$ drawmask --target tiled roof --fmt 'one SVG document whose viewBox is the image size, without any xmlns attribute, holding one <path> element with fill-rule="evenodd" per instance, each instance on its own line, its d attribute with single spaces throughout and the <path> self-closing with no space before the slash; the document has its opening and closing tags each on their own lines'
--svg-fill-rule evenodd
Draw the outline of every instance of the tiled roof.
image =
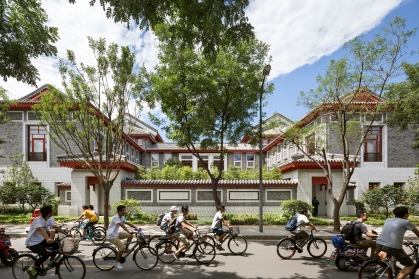
<svg viewBox="0 0 419 279">
<path fill-rule="evenodd" d="M 56 185 L 58 186 L 71 186 L 71 182 L 63 182 L 58 184 Z"/>
<path fill-rule="evenodd" d="M 147 150 L 157 150 L 155 151 L 162 150 L 172 150 L 187 151 L 189 150 L 185 147 L 180 147 L 175 143 L 156 143 L 147 148 Z M 224 147 L 229 150 L 243 150 L 256 151 L 259 149 L 256 147 L 251 146 L 253 145 L 240 143 L 236 146 L 225 144 Z M 201 150 L 199 148 L 199 144 L 196 144 L 196 145 L 197 150 Z M 214 150 L 215 153 L 219 150 Z"/>
<path fill-rule="evenodd" d="M 124 126 L 123 128 L 123 132 L 128 135 L 145 135 L 147 134 L 154 135 L 157 133 L 152 133 L 152 132 L 147 130 L 132 126 Z"/>
<path fill-rule="evenodd" d="M 27 95 L 22 97 L 23 98 L 18 99 L 18 102 L 23 103 L 34 103 L 37 101 L 30 101 L 31 98 L 38 94 L 47 89 L 49 89 L 47 85 L 46 84 L 38 88 L 34 91 Z"/>
<path fill-rule="evenodd" d="M 210 185 L 212 184 L 211 180 L 122 180 L 120 184 L 136 184 L 140 185 L 155 184 L 193 184 Z M 259 180 L 221 180 L 217 183 L 220 185 L 226 184 L 231 185 L 231 184 L 240 185 L 259 185 Z M 281 184 L 284 185 L 294 185 L 298 184 L 298 181 L 292 180 L 263 180 L 262 182 L 264 185 L 268 185 L 272 184 L 277 185 Z"/>
</svg>

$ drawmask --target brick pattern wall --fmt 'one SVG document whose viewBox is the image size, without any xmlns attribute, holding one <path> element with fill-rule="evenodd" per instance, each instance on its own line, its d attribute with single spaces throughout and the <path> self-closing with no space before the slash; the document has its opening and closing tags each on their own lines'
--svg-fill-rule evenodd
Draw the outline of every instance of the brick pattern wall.
<svg viewBox="0 0 419 279">
<path fill-rule="evenodd" d="M 418 162 L 419 154 L 419 150 L 412 148 L 412 144 L 417 135 L 416 131 L 414 129 L 410 129 L 402 132 L 398 132 L 396 128 L 388 127 L 388 148 L 387 152 L 388 156 L 388 168 L 404 168 L 408 167 L 411 168 L 415 168 Z"/>
<path fill-rule="evenodd" d="M 22 154 L 23 150 L 22 142 L 22 130 L 23 122 L 10 122 L 0 125 L 1 134 L 0 137 L 6 142 L 0 146 L 0 166 L 5 166 L 10 165 L 11 161 L 8 157 L 13 155 Z"/>
</svg>

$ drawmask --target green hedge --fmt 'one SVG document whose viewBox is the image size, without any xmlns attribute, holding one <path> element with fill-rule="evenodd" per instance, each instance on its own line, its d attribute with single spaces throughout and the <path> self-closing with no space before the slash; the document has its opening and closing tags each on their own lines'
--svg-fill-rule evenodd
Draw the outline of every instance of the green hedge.
<svg viewBox="0 0 419 279">
<path fill-rule="evenodd" d="M 368 218 L 364 223 L 368 225 L 375 226 L 383 226 L 386 219 L 385 215 L 383 214 L 370 214 L 369 213 Z M 408 220 L 410 220 L 414 225 L 418 226 L 419 224 L 419 216 L 409 216 Z M 340 219 L 343 220 L 349 221 L 353 221 L 357 219 L 357 217 L 351 216 L 341 216 Z"/>
</svg>

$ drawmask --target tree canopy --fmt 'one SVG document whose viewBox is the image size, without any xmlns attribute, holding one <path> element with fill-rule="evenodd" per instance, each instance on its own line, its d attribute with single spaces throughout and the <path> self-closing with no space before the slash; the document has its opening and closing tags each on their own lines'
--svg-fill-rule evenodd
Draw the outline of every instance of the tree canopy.
<svg viewBox="0 0 419 279">
<path fill-rule="evenodd" d="M 161 125 L 168 138 L 172 140 L 182 147 L 186 147 L 199 161 L 204 166 L 213 183 L 214 201 L 219 202 L 216 193 L 216 186 L 222 174 L 222 170 L 215 176 L 207 166 L 204 160 L 199 154 L 199 150 L 213 150 L 220 153 L 220 166 L 223 166 L 224 157 L 227 143 L 232 144 L 239 142 L 242 136 L 249 131 L 252 122 L 257 113 L 259 92 L 262 79 L 262 70 L 265 64 L 269 62 L 268 53 L 269 48 L 266 44 L 256 40 L 245 42 L 235 47 L 222 47 L 214 59 L 209 59 L 198 49 L 183 48 L 180 40 L 175 41 L 171 40 L 170 28 L 160 28 L 157 33 L 160 41 L 159 63 L 155 68 L 155 73 L 148 74 L 149 83 L 145 85 L 146 89 L 144 95 L 148 104 L 152 107 L 160 104 L 162 112 L 167 116 L 167 121 L 150 115 L 152 121 L 157 125 Z M 269 95 L 273 90 L 273 84 L 268 84 L 264 89 Z"/>
<path fill-rule="evenodd" d="M 390 84 L 388 92 L 385 96 L 389 99 L 387 99 L 386 105 L 392 109 L 388 119 L 388 124 L 397 127 L 403 131 L 408 129 L 412 125 L 417 128 L 417 133 L 419 133 L 419 113 L 418 115 L 419 107 L 419 63 L 409 64 L 404 62 L 403 67 L 407 78 L 404 82 Z M 412 146 L 419 148 L 419 138 L 418 136 Z"/>
<path fill-rule="evenodd" d="M 55 56 L 57 53 L 57 48 L 53 45 L 59 38 L 57 28 L 47 26 L 48 17 L 44 9 L 42 8 L 40 0 L 2 0 L 0 3 L 0 75 L 5 81 L 10 77 L 22 82 L 35 86 L 39 77 L 39 73 L 30 60 L 41 55 L 50 56 Z"/>
<path fill-rule="evenodd" d="M 253 28 L 246 17 L 244 10 L 249 5 L 249 0 L 222 1 L 212 0 L 190 1 L 192 0 L 155 0 L 151 1 L 145 0 L 130 1 L 112 0 L 100 0 L 99 2 L 106 14 L 107 18 L 113 18 L 115 22 L 125 23 L 129 27 L 133 20 L 141 29 L 149 29 L 156 30 L 160 24 L 168 25 L 171 32 L 170 36 L 172 40 L 177 40 L 180 38 L 184 44 L 192 48 L 197 46 L 202 47 L 204 54 L 214 54 L 218 51 L 220 46 L 238 45 L 242 42 L 254 38 Z M 91 5 L 95 4 L 97 0 L 90 0 Z M 72 4 L 76 0 L 69 0 Z"/>
<path fill-rule="evenodd" d="M 122 154 L 126 146 L 126 140 L 123 136 L 124 116 L 126 112 L 131 93 L 138 93 L 138 76 L 133 72 L 135 57 L 128 47 L 121 47 L 113 43 L 107 46 L 104 39 L 95 40 L 89 37 L 89 45 L 97 62 L 96 66 L 89 66 L 82 63 L 78 66 L 75 61 L 75 53 L 68 50 L 68 63 L 61 59 L 59 69 L 62 76 L 65 95 L 50 84 L 51 93 L 41 95 L 41 102 L 35 105 L 34 109 L 40 116 L 42 124 L 50 126 L 49 138 L 72 159 L 94 174 L 98 179 L 104 191 L 104 198 L 105 226 L 108 227 L 108 218 L 109 192 L 115 180 L 118 176 L 123 158 Z"/>
</svg>

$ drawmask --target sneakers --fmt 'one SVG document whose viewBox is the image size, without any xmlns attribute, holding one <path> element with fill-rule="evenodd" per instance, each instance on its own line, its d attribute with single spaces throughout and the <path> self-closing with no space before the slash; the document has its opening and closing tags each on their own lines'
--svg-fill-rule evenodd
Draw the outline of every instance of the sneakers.
<svg viewBox="0 0 419 279">
<path fill-rule="evenodd" d="M 222 244 L 216 244 L 216 248 L 220 251 L 224 251 L 225 249 L 220 245 Z"/>
<path fill-rule="evenodd" d="M 179 255 L 179 257 L 185 257 L 186 256 L 185 252 L 180 252 Z"/>
<path fill-rule="evenodd" d="M 120 262 L 115 262 L 113 266 L 119 269 L 123 269 L 123 268 Z"/>
<path fill-rule="evenodd" d="M 302 246 L 301 248 L 300 244 L 296 243 L 295 246 L 295 247 L 299 253 L 302 253 L 303 251 Z"/>
<path fill-rule="evenodd" d="M 31 279 L 36 279 L 38 275 L 38 272 L 35 270 L 31 268 L 30 268 L 25 271 L 25 272 L 27 276 Z"/>
</svg>

